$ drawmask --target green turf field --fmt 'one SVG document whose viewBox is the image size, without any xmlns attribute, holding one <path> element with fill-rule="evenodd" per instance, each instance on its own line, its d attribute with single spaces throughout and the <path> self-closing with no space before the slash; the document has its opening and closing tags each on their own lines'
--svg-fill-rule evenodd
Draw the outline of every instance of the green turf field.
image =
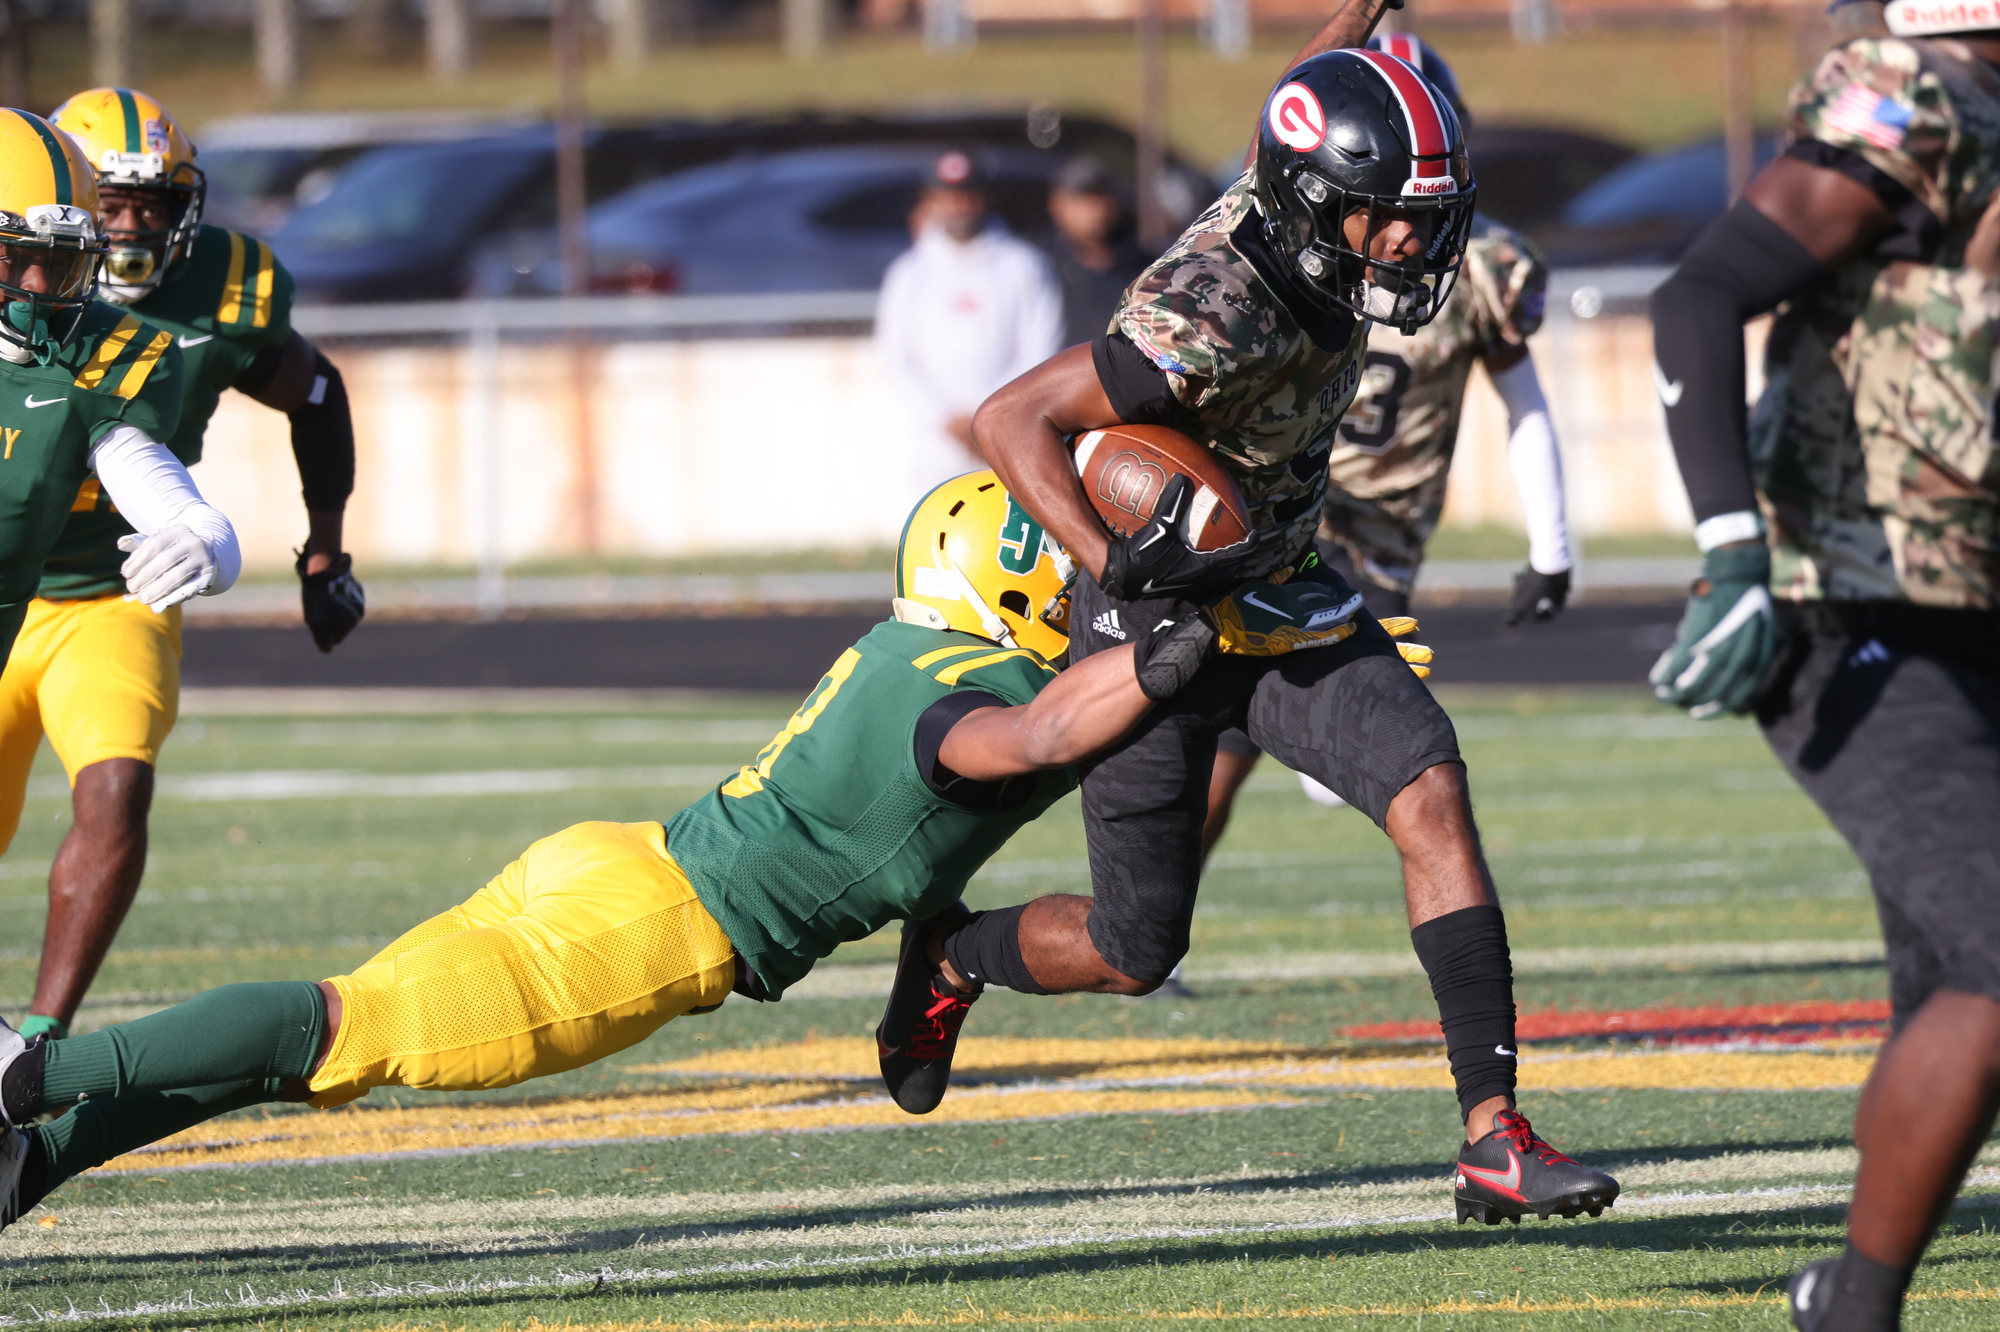
<svg viewBox="0 0 2000 1332">
<path fill-rule="evenodd" d="M 897 1121 L 854 1071 L 892 952 L 888 939 L 852 945 L 775 1008 L 734 1001 L 592 1069 L 486 1097 L 385 1096 L 330 1114 L 279 1107 L 216 1126 L 209 1143 L 73 1181 L 0 1239 L 0 1319 L 134 1327 L 759 1327 L 1285 1321 L 1486 1328 L 1782 1326 L 1775 1293 L 1787 1274 L 1838 1243 L 1857 1052 L 1597 1056 L 1587 1043 L 1533 1048 L 1525 1107 L 1552 1141 L 1621 1175 L 1628 1193 L 1608 1217 L 1495 1230 L 1451 1224 L 1446 1167 L 1457 1141 L 1451 1097 L 1397 1080 L 1435 1067 L 1425 1047 L 1364 1047 L 1342 1029 L 1432 1015 L 1408 946 L 1390 848 L 1361 815 L 1314 807 L 1275 769 L 1255 777 L 1206 885 L 1189 968 L 1195 999 L 988 996 L 966 1028 L 1026 1062 L 972 1076 L 931 1122 Z M 582 818 L 661 819 L 752 753 L 789 711 L 789 700 L 712 698 L 661 703 L 624 713 L 186 718 L 164 756 L 148 882 L 80 1026 L 132 1017 L 216 982 L 330 975 L 475 888 L 534 838 Z M 1856 863 L 1742 722 L 1690 723 L 1627 694 L 1448 691 L 1509 916 L 1526 1013 L 1877 1000 L 1885 992 L 1872 910 Z M 1918 1279 L 1912 1329 L 2000 1324 L 2000 1157 L 1981 1173 Z M 31 986 L 45 872 L 68 819 L 59 772 L 44 758 L 17 843 L 0 865 L 0 1011 L 17 1014 Z M 1074 800 L 1019 837 L 976 883 L 975 906 L 1088 884 Z M 1335 1085 L 1310 1061 L 1367 1056 L 1383 1079 Z M 1303 1062 L 1251 1070 L 1231 1043 L 1263 1043 Z"/>
</svg>

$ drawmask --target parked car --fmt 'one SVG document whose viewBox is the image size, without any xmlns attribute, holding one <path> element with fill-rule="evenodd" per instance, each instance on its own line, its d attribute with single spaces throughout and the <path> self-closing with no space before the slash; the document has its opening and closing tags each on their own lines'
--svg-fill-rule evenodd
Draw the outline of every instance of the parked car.
<svg viewBox="0 0 2000 1332">
<path fill-rule="evenodd" d="M 1556 268 L 1675 263 L 1695 237 L 1729 206 L 1727 159 L 1723 141 L 1717 139 L 1638 157 L 1613 170 L 1571 198 L 1553 223 L 1530 231 Z M 1777 135 L 1763 135 L 1755 142 L 1754 165 L 1760 168 L 1775 157 L 1783 141 Z"/>
<path fill-rule="evenodd" d="M 297 208 L 270 240 L 293 273 L 304 301 L 382 301 L 453 298 L 470 290 L 472 256 L 496 235 L 542 232 L 555 221 L 554 131 L 545 125 L 448 141 L 385 145 L 360 154 L 339 171 L 324 196 Z M 1137 149 L 1129 130 L 1091 117 L 1061 118 L 1045 107 L 1027 113 L 832 117 L 812 115 L 705 123 L 681 121 L 592 128 L 586 143 L 586 196 L 593 205 L 655 179 L 729 160 L 823 146 L 919 145 L 928 153 L 943 145 L 979 146 L 1047 161 L 1044 177 L 1075 152 L 1096 155 L 1115 176 L 1131 179 Z M 1213 197 L 1214 189 L 1199 171 L 1175 157 L 1161 180 L 1161 199 L 1172 215 L 1190 218 Z"/>
<path fill-rule="evenodd" d="M 814 150 L 769 155 L 686 171 L 631 190 L 598 206 L 588 215 L 589 288 L 595 292 L 696 294 L 874 289 L 891 261 L 911 244 L 909 216 L 927 174 L 946 145 L 907 144 Z M 552 229 L 491 241 L 474 262 L 474 289 L 480 295 L 552 295 L 563 287 Z M 1060 164 L 1044 154 L 1012 150 L 986 153 L 987 194 L 995 212 L 1016 234 L 1035 235 L 1047 229 L 1046 201 L 1051 170 Z"/>
<path fill-rule="evenodd" d="M 1565 206 L 1578 194 L 1637 155 L 1631 147 L 1585 133 L 1532 126 L 1487 125 L 1476 121 L 1468 137 L 1468 149 L 1478 188 L 1479 212 L 1522 231 L 1532 231 L 1557 220 Z"/>
</svg>

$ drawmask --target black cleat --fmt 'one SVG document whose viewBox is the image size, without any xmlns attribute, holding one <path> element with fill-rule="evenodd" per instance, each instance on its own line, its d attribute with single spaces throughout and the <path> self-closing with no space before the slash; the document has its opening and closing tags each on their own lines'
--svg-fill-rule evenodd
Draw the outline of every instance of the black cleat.
<svg viewBox="0 0 2000 1332">
<path fill-rule="evenodd" d="M 906 921 L 903 927 L 897 969 L 885 1013 L 876 1033 L 881 1073 L 893 1100 L 907 1113 L 919 1115 L 933 1111 L 945 1096 L 959 1031 L 972 1003 L 983 993 L 983 985 L 968 993 L 959 992 L 929 960 L 926 945 L 937 926 L 971 914 L 961 902 L 944 913 L 927 921 Z"/>
<path fill-rule="evenodd" d="M 1552 1214 L 1571 1218 L 1585 1213 L 1594 1217 L 1613 1204 L 1621 1188 L 1615 1179 L 1563 1155 L 1537 1136 L 1525 1116 L 1512 1109 L 1496 1114 L 1494 1131 L 1462 1149 L 1458 1162 L 1455 1197 L 1458 1222 L 1471 1218 L 1492 1226 L 1504 1219 L 1518 1224 L 1521 1217 L 1531 1213 L 1546 1221 Z"/>
<path fill-rule="evenodd" d="M 1823 1325 L 1831 1309 L 1842 1259 L 1835 1257 L 1814 1263 L 1794 1276 L 1788 1285 L 1786 1303 L 1793 1325 L 1801 1332 L 1814 1332 Z"/>
</svg>

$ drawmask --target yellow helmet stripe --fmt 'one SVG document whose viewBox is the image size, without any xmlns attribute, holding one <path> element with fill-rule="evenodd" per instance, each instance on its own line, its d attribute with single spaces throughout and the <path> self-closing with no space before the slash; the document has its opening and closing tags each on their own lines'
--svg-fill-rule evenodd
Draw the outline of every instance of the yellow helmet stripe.
<svg viewBox="0 0 2000 1332">
<path fill-rule="evenodd" d="M 128 400 L 133 399 L 142 388 L 156 364 L 173 342 L 173 334 L 163 331 L 157 334 L 129 367 L 115 392 L 118 397 Z"/>
<path fill-rule="evenodd" d="M 15 110 L 16 115 L 33 128 L 41 140 L 49 156 L 55 194 L 54 202 L 61 205 L 73 204 L 71 175 L 69 159 L 53 136 L 48 126 L 37 117 Z"/>
<path fill-rule="evenodd" d="M 119 87 L 115 91 L 122 111 L 125 127 L 125 152 L 137 154 L 142 151 L 141 121 L 135 98 L 131 90 Z"/>
<path fill-rule="evenodd" d="M 77 387 L 93 390 L 99 388 L 107 373 L 142 327 L 137 318 L 127 313 L 114 329 L 94 350 L 74 381 Z"/>
</svg>

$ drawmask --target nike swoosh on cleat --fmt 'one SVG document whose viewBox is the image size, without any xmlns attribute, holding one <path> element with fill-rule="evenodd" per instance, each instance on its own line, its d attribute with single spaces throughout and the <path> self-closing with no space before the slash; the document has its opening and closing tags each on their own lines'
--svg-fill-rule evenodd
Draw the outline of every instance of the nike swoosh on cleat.
<svg viewBox="0 0 2000 1332">
<path fill-rule="evenodd" d="M 60 398 L 45 400 L 38 400 L 31 393 L 23 400 L 26 408 L 33 409 L 63 403 L 66 399 Z"/>
<path fill-rule="evenodd" d="M 1508 1171 L 1504 1173 L 1460 1164 L 1459 1170 L 1462 1175 L 1471 1175 L 1479 1182 L 1511 1195 L 1517 1199 L 1521 1198 L 1519 1187 L 1521 1175 L 1519 1157 L 1510 1152 Z"/>
<path fill-rule="evenodd" d="M 200 345 L 212 340 L 216 335 L 212 333 L 198 337 L 190 337 L 183 334 L 179 339 L 180 345 L 184 348 Z"/>
</svg>

